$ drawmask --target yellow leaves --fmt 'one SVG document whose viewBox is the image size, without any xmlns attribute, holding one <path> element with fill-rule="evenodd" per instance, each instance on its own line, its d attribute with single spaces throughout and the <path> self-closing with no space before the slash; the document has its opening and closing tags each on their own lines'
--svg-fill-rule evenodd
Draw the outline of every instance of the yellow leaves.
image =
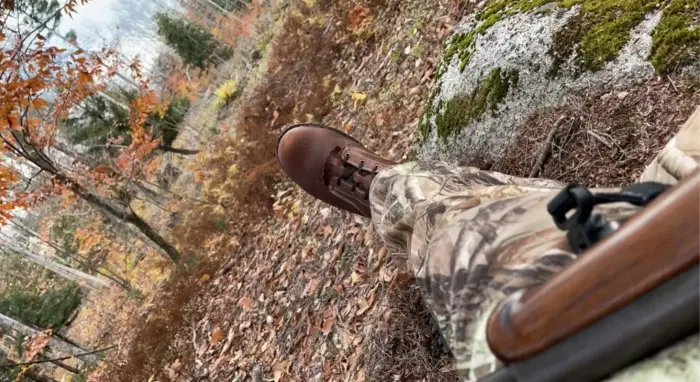
<svg viewBox="0 0 700 382">
<path fill-rule="evenodd" d="M 356 271 L 353 271 L 350 277 L 353 285 L 360 283 L 363 279 Z"/>
<path fill-rule="evenodd" d="M 366 94 L 358 92 L 353 92 L 351 96 L 352 99 L 357 102 L 363 102 L 366 100 L 367 96 Z"/>
<path fill-rule="evenodd" d="M 338 95 L 342 93 L 342 90 L 338 83 L 336 84 L 331 94 L 331 97 L 334 98 Z"/>
<path fill-rule="evenodd" d="M 237 84 L 235 80 L 231 79 L 226 81 L 214 92 L 217 98 L 216 102 L 218 106 L 223 106 L 231 102 L 236 95 L 238 91 Z"/>
<path fill-rule="evenodd" d="M 351 97 L 354 102 L 354 108 L 357 109 L 357 107 L 365 102 L 367 98 L 367 94 L 362 93 L 358 92 L 352 92 Z"/>
<path fill-rule="evenodd" d="M 88 252 L 98 245 L 103 238 L 103 234 L 97 231 L 87 228 L 78 228 L 75 232 L 74 238 L 74 242 L 79 243 L 78 250 L 81 253 L 86 253 Z"/>
<path fill-rule="evenodd" d="M 227 172 L 227 176 L 228 178 L 232 178 L 239 174 L 239 169 L 237 165 L 237 164 L 234 163 L 234 164 L 230 166 Z"/>
</svg>

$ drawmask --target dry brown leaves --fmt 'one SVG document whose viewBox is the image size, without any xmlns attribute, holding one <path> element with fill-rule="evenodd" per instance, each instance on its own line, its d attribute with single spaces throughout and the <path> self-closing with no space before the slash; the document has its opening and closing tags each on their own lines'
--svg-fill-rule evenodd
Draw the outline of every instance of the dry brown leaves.
<svg viewBox="0 0 700 382">
<path fill-rule="evenodd" d="M 369 221 L 337 210 L 312 199 L 290 184 L 276 184 L 270 217 L 262 218 L 244 209 L 244 203 L 231 213 L 232 219 L 244 220 L 234 238 L 222 238 L 217 243 L 235 239 L 238 245 L 230 251 L 220 270 L 201 282 L 197 297 L 188 302 L 184 311 L 186 325 L 176 329 L 157 376 L 174 381 L 202 380 L 347 381 L 384 380 L 382 375 L 366 375 L 368 334 L 384 301 L 389 301 L 389 286 L 394 284 L 400 267 L 405 267 L 405 259 L 387 254 Z M 325 66 L 308 69 L 309 59 L 300 57 L 296 46 L 277 45 L 273 72 L 244 112 L 261 120 L 250 123 L 249 129 L 270 127 L 277 129 L 298 119 L 325 116 L 324 123 L 344 129 L 384 156 L 399 159 L 407 157 L 432 76 L 435 71 L 441 36 L 449 26 L 449 19 L 441 18 L 447 11 L 445 7 L 418 1 L 386 0 L 377 5 L 361 2 L 342 3 L 325 16 L 325 26 L 319 30 L 292 23 L 295 41 L 312 46 L 312 62 L 324 61 Z M 448 380 L 441 373 L 434 379 L 432 364 L 450 364 L 451 359 L 443 353 L 412 352 L 415 359 L 407 359 L 407 355 L 384 349 L 389 356 L 383 362 L 410 368 L 416 380 Z M 426 341 L 437 341 L 429 327 L 421 319 L 412 328 Z M 372 33 L 348 36 L 348 28 L 354 26 Z M 404 309 L 424 309 L 422 303 L 405 304 Z M 352 98 L 354 93 L 364 95 L 362 102 Z M 353 43 L 362 36 L 367 38 L 364 44 Z M 409 289 L 394 288 L 392 293 L 401 293 Z M 397 325 L 396 335 L 401 336 L 402 329 Z M 335 30 L 336 23 L 346 27 Z"/>
<path fill-rule="evenodd" d="M 553 141 L 551 156 L 539 176 L 545 178 L 600 187 L 621 186 L 635 181 L 646 166 L 675 133 L 700 102 L 700 92 L 695 84 L 678 78 L 674 80 L 656 79 L 622 90 L 601 91 L 591 94 L 572 98 L 564 106 L 541 113 L 531 119 L 521 128 L 503 162 L 495 165 L 494 169 L 510 174 L 522 176 L 528 175 L 554 122 L 563 116 L 565 122 L 558 130 Z M 523 162 L 522 158 L 533 158 Z"/>
</svg>

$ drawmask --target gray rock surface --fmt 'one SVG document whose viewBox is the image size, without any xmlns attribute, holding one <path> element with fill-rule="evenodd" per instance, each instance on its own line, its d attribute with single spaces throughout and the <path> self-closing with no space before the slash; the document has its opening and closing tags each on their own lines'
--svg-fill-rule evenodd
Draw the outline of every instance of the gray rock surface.
<svg viewBox="0 0 700 382">
<path fill-rule="evenodd" d="M 656 10 L 648 13 L 642 22 L 631 31 L 629 42 L 621 49 L 617 58 L 606 63 L 602 69 L 580 73 L 573 63 L 574 56 L 561 67 L 556 77 L 547 74 L 554 61 L 549 53 L 555 33 L 567 25 L 568 21 L 580 11 L 579 5 L 571 8 L 555 8 L 546 13 L 534 11 L 506 16 L 475 39 L 474 53 L 462 71 L 459 67 L 461 62 L 457 54 L 448 62 L 443 62 L 447 67 L 436 81 L 434 105 L 472 92 L 490 71 L 497 68 L 504 70 L 517 70 L 519 77 L 517 86 L 511 88 L 493 112 L 488 110 L 445 140 L 436 133 L 435 115 L 428 112 L 424 118 L 431 123 L 429 134 L 424 138 L 419 156 L 424 159 L 438 159 L 465 163 L 479 158 L 495 162 L 505 153 L 519 126 L 534 114 L 547 108 L 563 104 L 568 96 L 597 89 L 622 91 L 627 87 L 640 83 L 656 75 L 649 59 L 651 48 L 651 34 L 661 17 L 662 11 Z M 479 25 L 476 16 L 472 16 L 457 25 L 454 33 L 467 33 Z M 700 79 L 700 65 L 689 72 Z"/>
</svg>

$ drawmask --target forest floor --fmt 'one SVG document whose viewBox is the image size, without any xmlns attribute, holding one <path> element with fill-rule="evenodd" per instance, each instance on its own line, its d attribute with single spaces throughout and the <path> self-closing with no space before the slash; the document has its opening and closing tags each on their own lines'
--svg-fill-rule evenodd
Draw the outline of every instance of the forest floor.
<svg viewBox="0 0 700 382">
<path fill-rule="evenodd" d="M 384 0 L 338 2 L 306 0 L 277 5 L 285 10 L 269 10 L 277 15 L 259 39 L 272 31 L 273 37 L 255 68 L 231 64 L 219 70 L 224 78 L 236 78 L 241 88 L 239 98 L 215 113 L 207 104 L 213 96 L 194 106 L 198 128 L 212 139 L 204 152 L 192 159 L 177 159 L 176 166 L 186 169 L 174 186 L 210 203 L 193 203 L 176 216 L 172 236 L 181 251 L 192 255 L 144 305 L 122 314 L 133 317 L 120 325 L 131 328 L 107 334 L 101 343 L 121 342 L 118 354 L 111 354 L 107 366 L 93 375 L 94 380 L 152 380 L 165 381 L 223 380 L 240 381 L 401 380 L 456 381 L 453 360 L 441 342 L 401 256 L 389 256 L 368 220 L 345 213 L 311 199 L 279 174 L 274 156 L 274 142 L 279 132 L 292 122 L 319 122 L 342 129 L 385 157 L 399 161 L 409 156 L 417 124 L 437 65 L 444 37 L 450 33 L 453 17 L 450 1 Z"/>
<path fill-rule="evenodd" d="M 265 29 L 237 52 L 246 55 L 252 45 L 263 49 L 263 57 L 252 69 L 245 59 L 220 68 L 221 79 L 236 78 L 241 89 L 238 99 L 213 113 L 210 94 L 194 110 L 196 122 L 209 124 L 204 129 L 209 144 L 195 157 L 173 162 L 185 170 L 173 187 L 205 201 L 188 203 L 170 219 L 171 237 L 188 258 L 144 305 L 121 312 L 130 318 L 98 342 L 105 344 L 119 342 L 120 348 L 93 377 L 97 381 L 457 381 L 450 353 L 439 341 L 434 325 L 401 255 L 388 254 L 369 221 L 324 205 L 301 192 L 279 173 L 274 155 L 275 138 L 284 127 L 294 122 L 319 122 L 344 130 L 381 155 L 397 161 L 406 160 L 414 147 L 416 128 L 436 70 L 444 41 L 458 15 L 450 0 L 355 0 L 351 1 L 303 0 L 277 3 L 270 10 Z M 564 180 L 581 179 L 578 171 L 590 171 L 598 182 L 610 184 L 636 176 L 639 168 L 688 114 L 698 95 L 680 95 L 664 82 L 639 85 L 639 94 L 656 92 L 669 102 L 645 115 L 660 120 L 659 133 L 647 138 L 646 150 L 624 169 L 612 174 L 603 153 L 589 149 L 597 143 L 584 133 L 572 137 L 576 149 L 564 153 L 574 158 L 592 156 L 588 162 L 562 161 L 544 170 L 545 175 Z M 577 102 L 534 118 L 500 170 L 526 176 L 538 155 L 549 124 L 560 116 L 571 112 L 571 125 L 595 126 L 597 115 L 614 114 L 619 98 L 591 94 L 586 102 Z M 629 99 L 630 120 L 648 106 L 632 94 Z"/>
</svg>

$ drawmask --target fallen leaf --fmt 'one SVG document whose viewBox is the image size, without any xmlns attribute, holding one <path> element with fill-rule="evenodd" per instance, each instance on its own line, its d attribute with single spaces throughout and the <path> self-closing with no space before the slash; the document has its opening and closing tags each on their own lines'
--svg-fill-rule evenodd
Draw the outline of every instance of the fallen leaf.
<svg viewBox="0 0 700 382">
<path fill-rule="evenodd" d="M 362 276 L 361 276 L 355 271 L 353 271 L 350 277 L 353 285 L 358 283 L 362 281 Z"/>
<path fill-rule="evenodd" d="M 209 274 L 203 274 L 200 278 L 200 280 L 204 282 L 208 281 L 211 277 Z"/>
<path fill-rule="evenodd" d="M 332 373 L 331 364 L 329 360 L 328 360 L 324 363 L 323 368 L 323 374 L 326 379 L 329 379 Z"/>
<path fill-rule="evenodd" d="M 356 313 L 357 316 L 360 316 L 364 314 L 371 306 L 365 297 L 358 297 L 357 302 L 358 310 Z"/>
<path fill-rule="evenodd" d="M 331 316 L 327 318 L 324 318 L 322 326 L 322 332 L 324 336 L 328 336 L 330 333 L 333 326 L 335 322 L 335 316 Z"/>
<path fill-rule="evenodd" d="M 351 96 L 352 100 L 356 101 L 355 102 L 354 106 L 356 109 L 358 105 L 363 103 L 367 98 L 367 94 L 362 93 L 358 92 L 353 92 Z"/>
<path fill-rule="evenodd" d="M 239 300 L 239 304 L 246 310 L 248 310 L 251 308 L 253 301 L 252 299 L 246 296 L 247 297 L 244 297 Z"/>
<path fill-rule="evenodd" d="M 353 341 L 353 337 L 348 330 L 344 329 L 340 331 L 340 340 L 342 345 L 346 348 L 350 347 L 351 346 Z"/>
<path fill-rule="evenodd" d="M 286 361 L 278 362 L 276 363 L 273 368 L 274 371 L 273 374 L 274 381 L 277 382 L 281 379 L 283 375 L 289 371 L 290 363 L 288 360 L 284 360 Z"/>
<path fill-rule="evenodd" d="M 23 356 L 26 357 L 26 360 L 31 361 L 47 346 L 52 335 L 52 330 L 49 329 L 44 332 L 40 334 L 34 336 L 28 341 L 24 345 Z"/>
<path fill-rule="evenodd" d="M 377 265 L 379 265 L 382 263 L 386 256 L 387 252 L 388 252 L 386 247 L 382 247 L 378 252 L 377 255 Z"/>
<path fill-rule="evenodd" d="M 324 239 L 326 239 L 333 233 L 333 229 L 330 225 L 326 225 L 323 229 L 322 236 L 323 234 Z"/>
<path fill-rule="evenodd" d="M 371 224 L 364 235 L 364 245 L 369 245 L 372 243 L 373 239 L 373 229 Z"/>
<path fill-rule="evenodd" d="M 338 94 L 342 93 L 342 91 L 341 87 L 337 84 L 336 84 L 331 95 L 333 97 Z"/>
<path fill-rule="evenodd" d="M 307 285 L 306 290 L 304 294 L 307 296 L 313 295 L 316 291 L 318 289 L 319 281 L 316 279 L 311 279 Z"/>
<path fill-rule="evenodd" d="M 306 259 L 312 255 L 313 254 L 313 250 L 311 247 L 307 246 L 303 248 L 301 252 L 301 257 L 302 259 Z"/>
<path fill-rule="evenodd" d="M 380 113 L 375 116 L 375 120 L 374 121 L 378 128 L 379 127 L 383 127 L 384 123 L 384 118 L 383 114 Z"/>
<path fill-rule="evenodd" d="M 210 344 L 215 345 L 223 339 L 224 335 L 223 331 L 217 326 L 212 332 L 210 336 Z"/>
</svg>

